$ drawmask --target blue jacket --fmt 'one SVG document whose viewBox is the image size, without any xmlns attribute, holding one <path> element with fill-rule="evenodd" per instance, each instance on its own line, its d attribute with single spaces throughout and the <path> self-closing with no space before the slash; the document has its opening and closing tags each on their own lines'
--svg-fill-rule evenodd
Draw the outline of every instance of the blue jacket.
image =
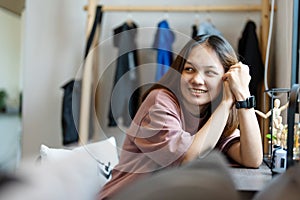
<svg viewBox="0 0 300 200">
<path fill-rule="evenodd" d="M 153 45 L 153 48 L 157 49 L 157 67 L 155 79 L 157 81 L 166 73 L 172 63 L 173 60 L 172 45 L 175 39 L 175 37 L 174 33 L 170 30 L 168 22 L 165 19 L 158 24 L 158 28 L 155 37 Z"/>
</svg>

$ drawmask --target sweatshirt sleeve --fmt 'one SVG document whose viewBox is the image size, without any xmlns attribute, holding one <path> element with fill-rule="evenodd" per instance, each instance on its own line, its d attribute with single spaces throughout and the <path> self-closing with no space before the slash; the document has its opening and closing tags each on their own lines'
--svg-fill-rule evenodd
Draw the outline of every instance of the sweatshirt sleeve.
<svg viewBox="0 0 300 200">
<path fill-rule="evenodd" d="M 235 143 L 240 141 L 240 133 L 238 129 L 236 129 L 232 134 L 226 137 L 221 137 L 216 146 L 216 148 L 217 148 L 225 154 L 226 154 L 230 147 Z"/>
<path fill-rule="evenodd" d="M 156 163 L 161 166 L 180 165 L 182 156 L 187 150 L 191 144 L 193 140 L 193 136 L 189 133 L 183 130 L 183 122 L 181 117 L 181 113 L 179 105 L 176 99 L 172 94 L 165 91 L 159 90 L 150 95 L 150 101 L 155 102 L 149 104 L 148 110 L 149 110 L 140 122 L 138 133 L 135 138 L 134 141 L 138 148 L 146 155 Z"/>
</svg>

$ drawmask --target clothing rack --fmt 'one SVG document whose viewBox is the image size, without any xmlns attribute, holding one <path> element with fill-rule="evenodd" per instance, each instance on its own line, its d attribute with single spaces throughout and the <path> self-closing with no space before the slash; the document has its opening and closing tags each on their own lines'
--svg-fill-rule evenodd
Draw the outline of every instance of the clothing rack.
<svg viewBox="0 0 300 200">
<path fill-rule="evenodd" d="M 221 6 L 113 6 L 107 5 L 102 8 L 103 12 L 216 12 L 221 11 L 219 12 L 236 11 L 261 11 L 262 6 L 260 5 L 253 5 L 245 6 L 247 5 Z M 87 6 L 83 9 L 87 10 Z"/>
<path fill-rule="evenodd" d="M 161 6 L 131 6 L 123 5 L 125 6 L 115 5 L 102 5 L 102 12 L 260 12 L 261 14 L 261 49 L 263 62 L 265 59 L 265 54 L 267 46 L 269 28 L 270 10 L 270 5 L 269 0 L 261 0 L 261 4 L 255 5 L 229 5 L 207 6 Z M 82 85 L 82 92 L 80 113 L 79 130 L 79 141 L 84 144 L 88 143 L 89 128 L 90 104 L 91 96 L 93 88 L 93 75 L 98 73 L 94 73 L 92 60 L 96 58 L 90 58 L 90 61 L 85 63 L 83 70 Z M 93 22 L 94 17 L 96 8 L 99 3 L 99 0 L 88 0 L 88 5 L 83 8 L 88 12 L 87 23 L 87 37 L 91 29 L 91 25 Z M 94 41 L 94 45 L 98 43 L 98 41 Z M 263 95 L 264 88 L 262 92 Z"/>
</svg>

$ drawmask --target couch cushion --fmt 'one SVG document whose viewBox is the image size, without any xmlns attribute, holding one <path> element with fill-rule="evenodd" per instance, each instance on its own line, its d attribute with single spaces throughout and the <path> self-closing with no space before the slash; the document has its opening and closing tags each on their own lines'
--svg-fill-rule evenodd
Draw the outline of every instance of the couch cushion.
<svg viewBox="0 0 300 200">
<path fill-rule="evenodd" d="M 47 146 L 43 144 L 41 145 L 40 150 L 41 161 L 42 163 L 47 162 L 53 162 L 58 161 L 65 158 L 73 153 L 83 152 L 85 153 L 92 158 L 93 158 L 106 164 L 106 163 L 110 162 L 111 166 L 112 167 L 113 167 L 117 164 L 119 160 L 118 158 L 118 154 L 116 146 L 116 141 L 115 137 L 110 137 L 108 139 L 93 143 L 89 143 L 89 144 L 73 148 L 74 149 L 52 148 Z"/>
<path fill-rule="evenodd" d="M 100 165 L 98 161 L 106 163 L 110 162 L 113 168 L 118 162 L 118 158 L 115 138 L 111 136 L 111 138 L 71 149 L 64 149 L 52 148 L 45 145 L 41 145 L 40 152 L 40 162 L 37 164 L 21 167 L 16 174 L 21 179 L 23 184 L 13 185 L 6 190 L 6 195 L 4 199 L 11 200 L 24 199 L 24 195 L 27 199 L 36 200 L 50 200 L 54 199 L 63 200 L 67 199 L 78 200 L 94 200 L 103 186 L 108 180 L 101 172 L 102 165 Z"/>
</svg>

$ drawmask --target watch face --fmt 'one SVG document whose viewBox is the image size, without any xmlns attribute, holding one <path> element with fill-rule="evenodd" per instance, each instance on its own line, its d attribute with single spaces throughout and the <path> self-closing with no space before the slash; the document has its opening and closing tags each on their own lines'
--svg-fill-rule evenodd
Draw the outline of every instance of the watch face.
<svg viewBox="0 0 300 200">
<path fill-rule="evenodd" d="M 255 98 L 256 97 L 252 96 L 247 99 L 248 100 L 247 103 L 248 105 L 247 104 L 248 107 L 246 108 L 252 108 L 256 106 L 256 103 Z"/>
</svg>

